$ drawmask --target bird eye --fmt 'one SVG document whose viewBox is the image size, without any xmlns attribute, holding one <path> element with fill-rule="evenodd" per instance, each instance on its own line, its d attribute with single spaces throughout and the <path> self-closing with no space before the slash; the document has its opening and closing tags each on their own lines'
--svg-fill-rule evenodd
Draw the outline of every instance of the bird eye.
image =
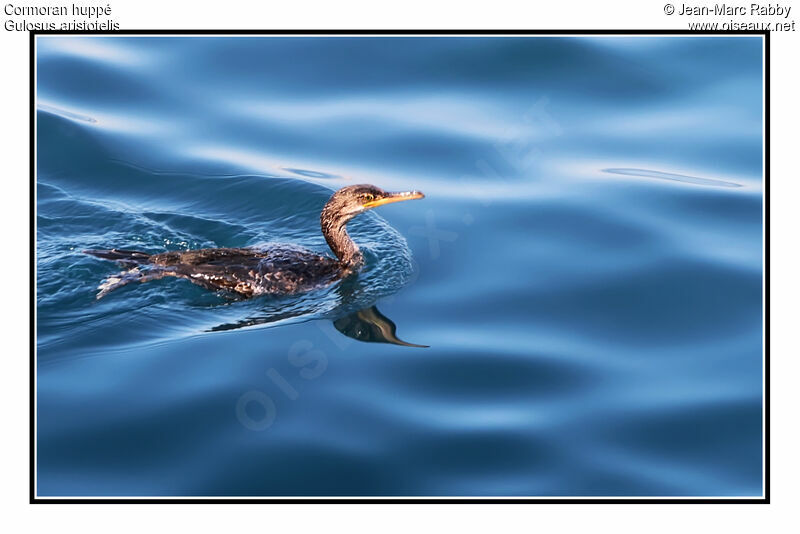
<svg viewBox="0 0 800 534">
<path fill-rule="evenodd" d="M 370 194 L 363 194 L 362 197 L 363 201 L 366 202 L 370 202 L 374 200 L 374 195 Z"/>
</svg>

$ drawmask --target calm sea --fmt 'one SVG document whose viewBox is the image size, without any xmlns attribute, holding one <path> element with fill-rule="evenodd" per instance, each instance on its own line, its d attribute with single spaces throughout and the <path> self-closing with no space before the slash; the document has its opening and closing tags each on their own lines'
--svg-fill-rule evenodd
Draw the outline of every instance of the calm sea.
<svg viewBox="0 0 800 534">
<path fill-rule="evenodd" d="M 39 495 L 233 495 L 752 496 L 762 493 L 762 164 L 762 42 L 760 37 L 373 37 L 112 37 L 40 36 L 37 41 L 37 487 Z M 392 190 L 420 189 L 428 198 L 380 208 L 353 221 L 352 233 L 368 257 L 359 277 L 307 295 L 236 302 L 177 279 L 130 285 L 96 301 L 96 287 L 119 266 L 81 253 L 86 248 L 129 248 L 152 251 L 290 242 L 328 253 L 319 229 L 319 210 L 334 189 L 357 182 Z"/>
</svg>

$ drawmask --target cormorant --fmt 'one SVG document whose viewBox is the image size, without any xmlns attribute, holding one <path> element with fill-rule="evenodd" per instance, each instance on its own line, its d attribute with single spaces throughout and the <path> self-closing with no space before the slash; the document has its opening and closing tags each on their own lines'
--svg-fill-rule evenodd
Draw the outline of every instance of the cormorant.
<svg viewBox="0 0 800 534">
<path fill-rule="evenodd" d="M 303 292 L 329 284 L 356 272 L 363 264 L 363 255 L 346 231 L 346 223 L 357 215 L 375 207 L 394 202 L 424 198 L 421 192 L 415 191 L 394 193 L 385 191 L 375 186 L 363 184 L 345 187 L 335 192 L 324 206 L 320 216 L 321 230 L 336 259 L 291 244 L 272 244 L 259 248 L 215 248 L 166 252 L 154 254 L 130 250 L 84 250 L 88 254 L 117 262 L 130 269 L 109 278 L 99 286 L 98 299 L 117 288 L 132 282 L 145 282 L 171 276 L 186 279 L 210 290 L 225 290 L 246 297 L 268 294 L 289 294 Z"/>
</svg>

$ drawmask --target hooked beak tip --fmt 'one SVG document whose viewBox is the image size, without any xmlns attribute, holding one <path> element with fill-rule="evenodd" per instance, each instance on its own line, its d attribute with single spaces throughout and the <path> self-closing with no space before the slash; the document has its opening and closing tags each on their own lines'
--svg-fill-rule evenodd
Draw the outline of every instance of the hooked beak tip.
<svg viewBox="0 0 800 534">
<path fill-rule="evenodd" d="M 408 192 L 403 192 L 392 195 L 392 197 L 398 198 L 398 200 L 404 200 L 421 199 L 426 197 L 422 192 L 418 191 L 410 191 Z"/>
</svg>

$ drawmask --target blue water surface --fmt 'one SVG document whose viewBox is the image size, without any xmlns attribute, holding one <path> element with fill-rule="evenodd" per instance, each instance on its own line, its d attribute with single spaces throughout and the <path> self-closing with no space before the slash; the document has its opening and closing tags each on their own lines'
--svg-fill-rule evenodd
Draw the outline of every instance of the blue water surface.
<svg viewBox="0 0 800 534">
<path fill-rule="evenodd" d="M 760 37 L 134 37 L 38 36 L 36 57 L 37 141 L 37 494 L 44 496 L 396 496 L 750 496 L 762 494 L 762 42 Z M 81 253 L 88 248 L 129 248 L 150 251 L 290 242 L 327 253 L 318 213 L 334 188 L 368 182 L 390 190 L 422 190 L 427 199 L 381 207 L 352 221 L 352 232 L 368 259 L 359 276 L 307 295 L 234 301 L 175 278 L 126 286 L 96 301 L 96 287 L 119 266 Z M 398 338 L 430 348 L 383 343 L 393 322 Z"/>
</svg>

